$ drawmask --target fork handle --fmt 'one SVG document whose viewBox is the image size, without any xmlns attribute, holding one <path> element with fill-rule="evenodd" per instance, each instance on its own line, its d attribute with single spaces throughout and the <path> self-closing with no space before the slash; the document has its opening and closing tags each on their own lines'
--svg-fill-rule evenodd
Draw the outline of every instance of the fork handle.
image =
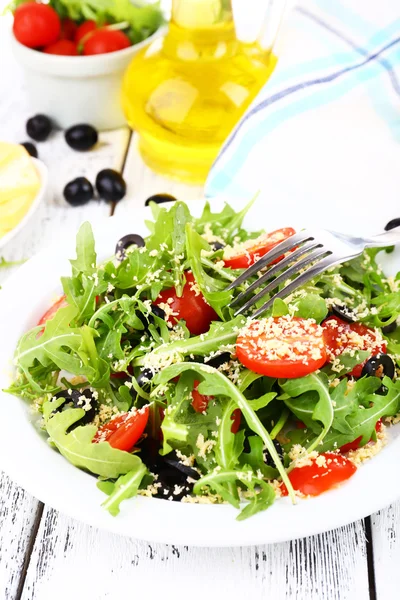
<svg viewBox="0 0 400 600">
<path fill-rule="evenodd" d="M 370 247 L 381 247 L 395 245 L 400 244 L 400 226 L 399 226 L 390 230 L 377 235 L 363 238 L 367 248 Z"/>
</svg>

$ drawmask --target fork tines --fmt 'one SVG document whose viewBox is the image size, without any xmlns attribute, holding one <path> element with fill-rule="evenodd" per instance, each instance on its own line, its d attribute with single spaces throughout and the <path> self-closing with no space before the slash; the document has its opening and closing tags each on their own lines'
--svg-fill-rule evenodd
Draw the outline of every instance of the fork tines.
<svg viewBox="0 0 400 600">
<path fill-rule="evenodd" d="M 320 273 L 329 266 L 325 259 L 331 254 L 315 237 L 312 232 L 302 231 L 286 239 L 263 256 L 229 285 L 228 289 L 232 289 L 237 287 L 269 265 L 272 266 L 246 289 L 237 296 L 231 303 L 231 307 L 240 305 L 248 295 L 265 284 L 263 288 L 246 302 L 236 311 L 235 315 L 245 312 L 266 295 L 277 287 L 298 274 L 298 277 L 291 281 L 271 298 L 251 316 L 258 317 L 271 306 L 276 298 L 284 298 L 297 288 Z M 271 265 L 277 258 L 284 256 L 278 263 Z M 301 273 L 306 266 L 310 267 Z"/>
</svg>

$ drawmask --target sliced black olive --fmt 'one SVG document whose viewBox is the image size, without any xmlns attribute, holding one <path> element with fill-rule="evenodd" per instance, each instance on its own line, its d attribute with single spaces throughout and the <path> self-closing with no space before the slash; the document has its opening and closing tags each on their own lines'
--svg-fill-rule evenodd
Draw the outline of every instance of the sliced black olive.
<svg viewBox="0 0 400 600">
<path fill-rule="evenodd" d="M 153 315 L 165 320 L 165 315 L 166 317 L 164 310 L 157 305 L 152 303 L 151 308 L 151 313 L 150 313 L 146 316 L 140 312 L 136 314 L 140 320 L 143 324 L 145 331 L 148 331 L 149 325 L 154 323 L 154 319 Z"/>
<path fill-rule="evenodd" d="M 277 440 L 273 440 L 273 444 L 281 461 L 283 461 L 283 450 L 281 445 Z M 266 450 L 265 457 L 265 461 L 266 465 L 276 468 L 275 462 L 273 460 L 269 452 L 267 451 Z"/>
<path fill-rule="evenodd" d="M 26 129 L 28 136 L 37 141 L 45 141 L 48 137 L 52 130 L 52 122 L 46 115 L 39 114 L 32 117 L 27 121 L 26 125 Z"/>
<path fill-rule="evenodd" d="M 223 364 L 228 362 L 231 358 L 231 354 L 229 352 L 225 352 L 214 357 L 209 360 L 206 360 L 205 363 L 206 364 L 215 368 L 217 368 Z"/>
<path fill-rule="evenodd" d="M 393 322 L 386 326 L 384 326 L 381 328 L 383 333 L 386 335 L 387 335 L 394 332 L 397 328 L 397 324 L 395 319 Z M 389 320 L 387 319 L 381 319 L 384 320 Z"/>
<path fill-rule="evenodd" d="M 123 261 L 126 257 L 126 250 L 130 247 L 134 245 L 138 247 L 144 247 L 145 243 L 144 239 L 138 234 L 127 234 L 120 239 L 117 243 L 115 251 L 116 259 Z"/>
<path fill-rule="evenodd" d="M 400 218 L 395 218 L 388 222 L 384 229 L 386 230 L 384 231 L 388 231 L 395 228 L 400 226 Z"/>
<path fill-rule="evenodd" d="M 381 378 L 384 376 L 390 377 L 388 378 L 393 379 L 395 372 L 395 366 L 393 361 L 386 353 L 380 353 L 376 355 L 371 357 L 365 364 L 362 369 L 361 376 L 375 376 Z"/>
<path fill-rule="evenodd" d="M 211 243 L 210 244 L 211 248 L 215 251 L 221 250 L 221 249 L 225 248 L 225 244 L 221 243 L 221 242 L 216 241 Z"/>
<path fill-rule="evenodd" d="M 137 382 L 140 387 L 145 387 L 154 376 L 154 373 L 152 369 L 148 368 L 144 368 L 139 374 L 136 379 L 137 379 Z"/>
<path fill-rule="evenodd" d="M 93 198 L 94 192 L 93 187 L 89 180 L 84 177 L 78 177 L 67 184 L 64 189 L 63 194 L 66 201 L 73 206 L 80 206 L 88 202 Z"/>
<path fill-rule="evenodd" d="M 331 308 L 331 312 L 338 317 L 347 322 L 352 323 L 357 321 L 357 317 L 354 312 L 345 305 L 333 305 Z"/>
<path fill-rule="evenodd" d="M 35 157 L 33 158 L 38 158 L 38 152 L 36 147 L 33 143 L 29 142 L 24 142 L 20 144 L 20 145 L 24 147 L 30 156 Z"/>
<path fill-rule="evenodd" d="M 73 126 L 66 130 L 65 134 L 65 138 L 66 142 L 69 146 L 75 150 L 80 151 L 86 151 L 90 149 L 97 143 L 98 139 L 98 134 L 96 129 L 92 126 L 88 124 L 79 124 Z"/>
<path fill-rule="evenodd" d="M 173 202 L 177 200 L 177 198 L 169 194 L 165 193 L 159 193 L 161 194 L 156 194 L 147 198 L 145 202 L 145 206 L 149 206 L 150 202 L 155 202 L 153 203 L 159 204 L 167 202 Z"/>
<path fill-rule="evenodd" d="M 55 395 L 56 398 L 65 398 L 65 403 L 52 412 L 60 412 L 64 408 L 65 404 L 72 404 L 76 408 L 84 408 L 86 401 L 81 397 L 83 396 L 90 401 L 90 408 L 86 410 L 84 415 L 78 422 L 79 425 L 86 424 L 92 422 L 98 411 L 98 402 L 93 395 L 92 391 L 88 389 L 81 390 L 74 389 L 70 390 L 62 390 Z"/>
<path fill-rule="evenodd" d="M 126 183 L 120 173 L 112 169 L 104 169 L 97 174 L 95 185 L 100 196 L 105 200 L 109 202 L 118 202 L 126 195 Z"/>
<path fill-rule="evenodd" d="M 178 470 L 186 476 L 196 480 L 200 478 L 199 474 L 196 470 L 189 466 L 185 465 L 180 461 L 175 452 L 172 452 L 164 457 L 164 462 L 171 467 Z"/>
</svg>

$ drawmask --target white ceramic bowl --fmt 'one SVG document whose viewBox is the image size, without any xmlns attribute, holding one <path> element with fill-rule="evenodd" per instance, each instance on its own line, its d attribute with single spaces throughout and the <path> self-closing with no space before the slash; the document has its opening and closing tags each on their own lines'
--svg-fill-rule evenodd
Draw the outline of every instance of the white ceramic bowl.
<svg viewBox="0 0 400 600">
<path fill-rule="evenodd" d="M 4 247 L 9 242 L 21 231 L 32 217 L 45 197 L 48 189 L 48 170 L 45 164 L 38 159 L 32 158 L 33 161 L 38 171 L 41 182 L 40 188 L 28 211 L 18 224 L 4 236 L 0 237 L 0 249 Z"/>
<path fill-rule="evenodd" d="M 160 29 L 146 40 L 123 50 L 105 54 L 89 56 L 61 56 L 42 53 L 21 45 L 11 33 L 11 42 L 14 55 L 23 68 L 25 76 L 32 114 L 43 113 L 50 117 L 58 127 L 66 128 L 79 123 L 89 123 L 100 130 L 113 129 L 127 124 L 120 103 L 120 92 L 122 76 L 134 55 L 142 48 L 159 35 Z"/>
</svg>

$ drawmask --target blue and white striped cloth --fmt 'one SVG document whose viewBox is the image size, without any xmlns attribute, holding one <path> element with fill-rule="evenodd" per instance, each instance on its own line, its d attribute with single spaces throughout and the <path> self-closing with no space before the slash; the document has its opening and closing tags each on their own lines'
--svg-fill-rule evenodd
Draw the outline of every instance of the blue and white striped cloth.
<svg viewBox="0 0 400 600">
<path fill-rule="evenodd" d="M 210 172 L 206 185 L 206 197 L 222 196 L 233 199 L 249 199 L 259 189 L 265 201 L 289 211 L 295 203 L 304 202 L 305 207 L 333 207 L 344 210 L 352 205 L 369 210 L 383 210 L 384 215 L 400 217 L 400 0 L 310 0 L 299 2 L 292 10 L 285 25 L 276 70 L 225 143 Z"/>
</svg>

